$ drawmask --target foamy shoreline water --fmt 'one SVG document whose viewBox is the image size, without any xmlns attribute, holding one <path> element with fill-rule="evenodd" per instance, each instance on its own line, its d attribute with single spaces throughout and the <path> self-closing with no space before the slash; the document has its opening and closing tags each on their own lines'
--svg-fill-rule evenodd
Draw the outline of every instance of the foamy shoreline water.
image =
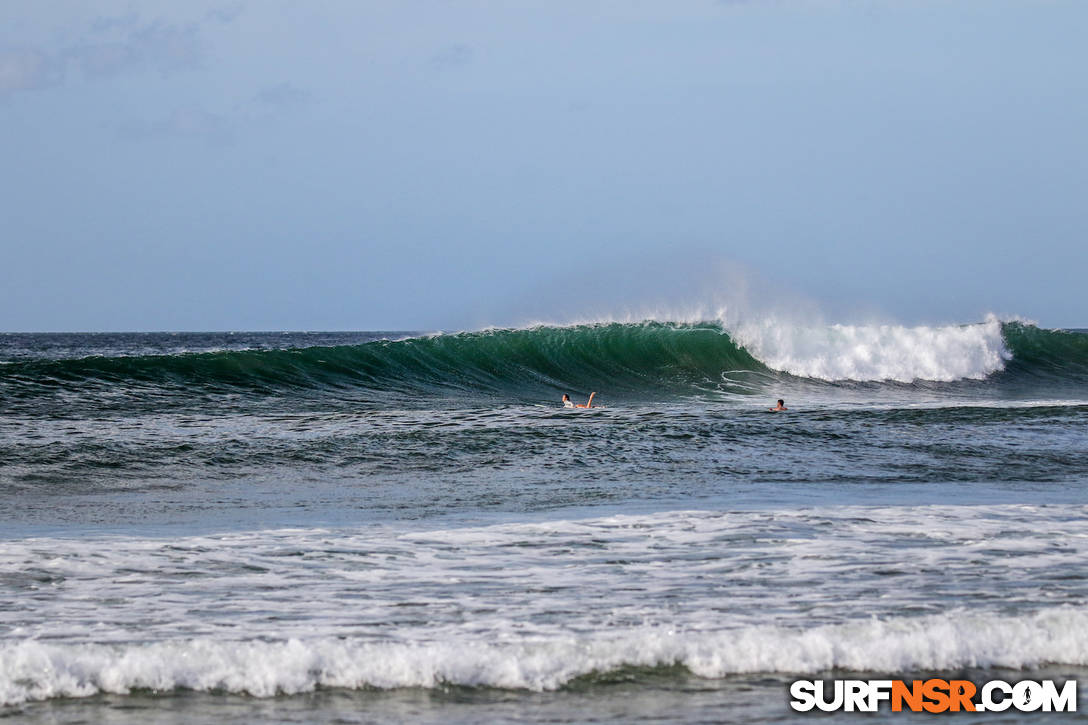
<svg viewBox="0 0 1088 725">
<path fill-rule="evenodd" d="M 1088 615 L 1080 604 L 1088 594 L 1088 511 L 1083 507 L 1000 505 L 899 507 L 845 506 L 739 512 L 686 511 L 440 529 L 291 529 L 171 538 L 124 537 L 32 538 L 8 542 L 0 551 L 4 570 L 24 573 L 6 583 L 24 592 L 24 604 L 0 613 L 0 703 L 136 691 L 190 690 L 268 696 L 312 691 L 316 687 L 377 688 L 464 686 L 552 691 L 584 676 L 629 667 L 683 667 L 700 678 L 716 678 L 745 673 L 814 673 L 836 668 L 871 672 L 1088 664 Z M 1017 614 L 993 606 L 994 591 L 1022 600 Z M 884 593 L 870 589 L 874 569 L 889 586 Z M 973 562 L 986 555 L 991 568 L 980 573 Z"/>
<path fill-rule="evenodd" d="M 590 635 L 501 643 L 474 642 L 414 643 L 374 642 L 331 639 L 272 641 L 190 640 L 127 645 L 61 644 L 40 641 L 0 642 L 0 706 L 61 697 L 87 697 L 98 693 L 127 694 L 137 689 L 162 693 L 187 690 L 267 697 L 311 692 L 318 688 L 434 688 L 448 685 L 541 691 L 558 689 L 587 674 L 603 675 L 623 667 L 662 668 L 681 666 L 700 678 L 714 679 L 737 674 L 769 673 L 816 674 L 838 669 L 859 672 L 949 671 L 964 667 L 1021 669 L 1049 665 L 1088 666 L 1088 612 L 1062 607 L 1019 618 L 961 612 L 915 618 L 862 620 L 801 630 L 769 626 L 714 632 L 673 631 L 658 627 Z"/>
</svg>

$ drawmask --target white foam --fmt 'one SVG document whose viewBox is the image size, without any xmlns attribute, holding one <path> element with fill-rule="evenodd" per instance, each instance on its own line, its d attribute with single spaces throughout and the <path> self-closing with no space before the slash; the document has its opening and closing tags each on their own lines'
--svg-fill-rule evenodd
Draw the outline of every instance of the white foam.
<svg viewBox="0 0 1088 725">
<path fill-rule="evenodd" d="M 433 528 L 429 525 L 371 525 L 341 529 L 275 529 L 178 537 L 105 535 L 6 539 L 0 549 L 0 589 L 11 605 L 0 609 L 0 704 L 134 689 L 238 692 L 262 696 L 331 687 L 432 687 L 447 683 L 541 690 L 558 688 L 580 675 L 622 667 L 682 664 L 704 678 L 751 672 L 812 672 L 834 667 L 887 672 L 979 666 L 1088 665 L 1088 611 L 1056 605 L 1084 600 L 1088 549 L 1088 506 L 991 504 L 924 506 L 836 506 L 719 511 L 674 511 Z"/>
<path fill-rule="evenodd" d="M 135 688 L 166 692 L 182 689 L 246 694 L 260 697 L 313 691 L 316 687 L 360 688 L 437 687 L 448 684 L 551 691 L 578 677 L 628 666 L 683 665 L 699 677 L 716 678 L 739 673 L 814 673 L 836 668 L 870 672 L 939 671 L 965 667 L 1030 667 L 1043 664 L 1088 665 L 1088 611 L 1060 608 L 1025 616 L 1005 617 L 958 612 L 917 618 L 856 621 L 807 629 L 768 626 L 716 632 L 674 631 L 661 627 L 636 628 L 621 632 L 520 641 L 372 642 L 333 638 L 233 642 L 202 639 L 126 645 L 50 643 L 32 640 L 0 643 L 0 704 L 108 693 L 126 694 Z"/>
<path fill-rule="evenodd" d="M 982 379 L 1003 369 L 1011 354 L 1005 346 L 998 318 L 990 317 L 985 322 L 969 325 L 929 326 L 874 325 L 870 326 L 849 325 L 811 326 L 785 324 L 773 319 L 739 323 L 731 328 L 735 341 L 771 368 L 798 376 L 833 381 L 951 381 L 965 379 Z"/>
</svg>

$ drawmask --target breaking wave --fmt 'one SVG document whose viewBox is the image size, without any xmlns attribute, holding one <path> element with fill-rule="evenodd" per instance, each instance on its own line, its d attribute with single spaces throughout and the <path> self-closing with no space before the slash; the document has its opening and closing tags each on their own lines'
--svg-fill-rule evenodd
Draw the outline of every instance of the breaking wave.
<svg viewBox="0 0 1088 725">
<path fill-rule="evenodd" d="M 579 678 L 604 676 L 624 668 L 664 668 L 680 666 L 698 677 L 715 678 L 747 673 L 819 673 L 836 668 L 862 672 L 945 671 L 960 668 L 1026 668 L 1049 664 L 1088 666 L 1088 612 L 1062 607 L 1020 617 L 958 612 L 911 619 L 863 620 L 804 629 L 770 626 L 711 632 L 674 632 L 660 627 L 635 629 L 623 633 L 517 642 L 451 642 L 413 643 L 353 641 L 349 639 L 216 641 L 206 639 L 136 644 L 63 644 L 29 640 L 0 643 L 0 706 L 53 698 L 146 690 L 161 692 L 184 690 L 246 694 L 260 697 L 307 692 L 320 688 L 431 688 L 449 685 L 554 691 Z"/>
<path fill-rule="evenodd" d="M 705 391 L 744 389 L 791 379 L 833 384 L 845 382 L 894 383 L 1030 380 L 1085 383 L 1088 379 L 1088 333 L 1043 330 L 1029 324 L 991 319 L 975 324 L 939 326 L 801 326 L 767 322 L 734 325 L 729 330 L 719 322 L 678 323 L 657 321 L 502 329 L 379 340 L 355 345 L 53 360 L 12 361 L 0 367 L 0 394 L 15 400 L 75 392 L 154 397 L 164 394 L 232 393 L 288 394 L 294 391 L 365 391 L 380 395 L 498 394 L 517 398 L 554 397 L 555 391 L 609 390 L 609 396 L 656 397 Z"/>
</svg>

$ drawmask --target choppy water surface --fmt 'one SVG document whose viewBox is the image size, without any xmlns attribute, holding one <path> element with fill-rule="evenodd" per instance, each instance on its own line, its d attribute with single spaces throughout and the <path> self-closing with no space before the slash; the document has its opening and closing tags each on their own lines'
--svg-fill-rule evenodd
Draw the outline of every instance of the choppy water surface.
<svg viewBox="0 0 1088 725">
<path fill-rule="evenodd" d="M 613 324 L 416 337 L 401 333 L 103 335 L 0 335 L 0 713 L 35 722 L 135 722 L 142 718 L 227 722 L 563 720 L 632 721 L 789 721 L 785 685 L 798 674 L 970 672 L 978 680 L 1046 674 L 1083 678 L 1088 662 L 1088 335 L 993 321 L 945 328 L 725 329 L 717 324 Z M 562 391 L 581 399 L 593 390 L 601 409 L 571 412 L 557 406 Z M 780 396 L 790 412 L 765 411 Z"/>
</svg>

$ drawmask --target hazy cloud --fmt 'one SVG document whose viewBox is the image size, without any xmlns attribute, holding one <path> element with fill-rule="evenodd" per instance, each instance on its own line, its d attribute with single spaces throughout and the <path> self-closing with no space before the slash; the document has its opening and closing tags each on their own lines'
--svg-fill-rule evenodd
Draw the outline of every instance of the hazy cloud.
<svg viewBox="0 0 1088 725">
<path fill-rule="evenodd" d="M 243 11 L 245 6 L 241 1 L 221 8 L 215 8 L 208 11 L 204 18 L 208 20 L 214 20 L 226 24 L 234 21 Z"/>
<path fill-rule="evenodd" d="M 201 65 L 203 56 L 203 48 L 198 35 L 198 26 L 192 25 L 183 27 L 156 23 L 140 29 L 130 37 L 129 44 L 141 61 L 164 73 L 180 70 L 195 69 Z"/>
<path fill-rule="evenodd" d="M 110 77 L 125 73 L 155 71 L 163 75 L 198 69 L 204 64 L 205 50 L 199 23 L 179 24 L 156 21 L 142 23 L 137 13 L 133 12 L 122 16 L 97 18 L 92 25 L 89 35 L 100 41 L 71 46 L 54 53 L 34 48 L 14 48 L 0 49 L 0 94 L 18 91 L 40 89 L 62 84 L 69 80 L 73 69 L 78 69 L 86 79 Z M 241 11 L 239 7 L 210 12 L 204 21 L 231 22 Z"/>
<path fill-rule="evenodd" d="M 92 77 L 111 76 L 130 71 L 155 70 L 163 74 L 199 68 L 202 64 L 203 50 L 199 39 L 197 25 L 179 26 L 153 22 L 130 33 L 123 41 L 86 45 L 68 49 L 64 56 L 79 65 L 85 76 Z"/>
<path fill-rule="evenodd" d="M 211 145 L 222 146 L 233 144 L 236 136 L 233 122 L 226 116 L 209 112 L 199 108 L 189 107 L 176 109 L 168 118 L 151 121 L 128 122 L 118 128 L 118 136 L 124 140 L 137 141 L 163 137 L 176 137 L 193 139 L 203 141 Z"/>
<path fill-rule="evenodd" d="M 139 15 L 136 11 L 131 11 L 123 16 L 105 17 L 97 17 L 92 26 L 92 31 L 96 33 L 105 33 L 120 28 L 129 28 L 139 24 Z"/>
<path fill-rule="evenodd" d="M 473 60 L 475 53 L 472 47 L 464 44 L 456 44 L 445 48 L 432 56 L 429 61 L 429 65 L 436 68 L 453 68 L 466 66 Z"/>
<path fill-rule="evenodd" d="M 287 82 L 283 82 L 264 88 L 254 96 L 253 100 L 257 105 L 283 110 L 295 109 L 309 104 L 312 100 L 312 95 L 309 91 L 297 87 Z"/>
<path fill-rule="evenodd" d="M 45 54 L 33 49 L 0 49 L 0 94 L 23 90 L 32 90 L 45 88 L 60 83 L 63 77 L 62 70 L 54 60 Z"/>
<path fill-rule="evenodd" d="M 198 107 L 184 107 L 176 110 L 166 118 L 125 123 L 117 127 L 117 137 L 129 141 L 141 141 L 164 137 L 185 138 L 199 140 L 215 146 L 225 146 L 234 144 L 239 134 L 247 125 L 272 118 L 277 113 L 296 109 L 311 103 L 312 93 L 286 82 L 282 82 L 264 88 L 254 95 L 248 104 L 242 103 L 227 113 L 214 113 Z"/>
<path fill-rule="evenodd" d="M 110 43 L 82 47 L 68 50 L 66 54 L 68 58 L 76 62 L 87 76 L 92 77 L 115 75 L 133 66 L 139 62 L 138 56 L 131 46 L 121 43 Z"/>
</svg>

